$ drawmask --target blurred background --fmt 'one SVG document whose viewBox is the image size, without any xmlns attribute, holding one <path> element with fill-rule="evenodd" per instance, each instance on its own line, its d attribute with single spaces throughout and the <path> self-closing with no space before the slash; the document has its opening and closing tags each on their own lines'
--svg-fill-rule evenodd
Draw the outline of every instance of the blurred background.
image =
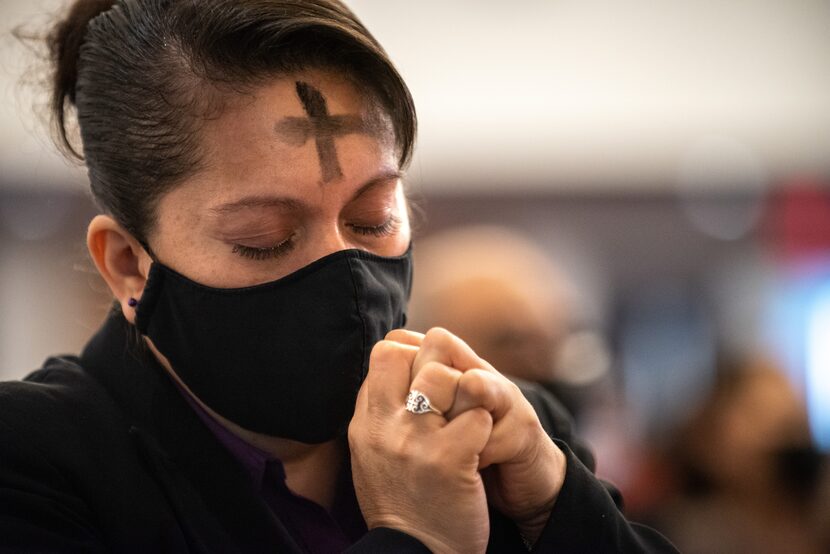
<svg viewBox="0 0 830 554">
<path fill-rule="evenodd" d="M 622 487 L 631 515 L 659 527 L 686 552 L 830 552 L 830 483 L 824 458 L 830 447 L 830 2 L 815 0 L 668 1 L 524 0 L 520 2 L 352 0 L 351 5 L 390 53 L 413 91 L 420 117 L 419 147 L 408 178 L 412 198 L 421 210 L 412 326 L 447 325 L 507 373 L 540 383 L 570 407 L 580 432 L 597 452 L 599 474 Z M 10 35 L 18 24 L 41 29 L 63 3 L 52 0 L 1 0 L 0 11 L 0 379 L 20 378 L 54 352 L 77 352 L 102 319 L 110 301 L 85 252 L 84 232 L 95 209 L 87 193 L 84 169 L 66 164 L 49 142 L 38 58 Z"/>
</svg>

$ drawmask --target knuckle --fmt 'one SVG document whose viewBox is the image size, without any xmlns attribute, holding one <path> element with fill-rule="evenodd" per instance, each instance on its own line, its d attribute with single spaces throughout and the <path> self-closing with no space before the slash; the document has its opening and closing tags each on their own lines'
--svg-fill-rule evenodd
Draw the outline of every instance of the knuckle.
<svg viewBox="0 0 830 554">
<path fill-rule="evenodd" d="M 443 364 L 436 361 L 429 361 L 424 363 L 420 368 L 419 372 L 424 375 L 429 375 L 441 371 Z"/>
<path fill-rule="evenodd" d="M 513 404 L 514 408 L 514 413 L 518 413 L 520 422 L 528 428 L 536 429 L 541 428 L 542 424 L 536 411 L 530 403 L 522 396 L 519 397 L 519 402 Z"/>
<path fill-rule="evenodd" d="M 472 410 L 473 414 L 473 424 L 484 427 L 489 427 L 492 423 L 492 417 L 490 413 L 483 408 L 476 408 Z"/>
<path fill-rule="evenodd" d="M 420 369 L 419 374 L 422 380 L 432 385 L 439 386 L 443 386 L 455 380 L 460 377 L 460 373 L 437 361 L 428 361 Z"/>
<path fill-rule="evenodd" d="M 370 364 L 382 363 L 383 362 L 392 359 L 397 353 L 397 346 L 395 342 L 387 340 L 381 340 L 375 344 L 375 345 L 372 349 L 370 356 Z"/>
<path fill-rule="evenodd" d="M 454 335 L 447 330 L 441 327 L 433 327 L 427 331 L 427 332 L 424 336 L 424 346 L 442 347 L 442 345 L 446 345 L 450 343 L 455 339 Z"/>
<path fill-rule="evenodd" d="M 469 370 L 463 373 L 460 379 L 459 386 L 464 392 L 466 394 L 474 398 L 481 398 L 487 395 L 490 391 L 490 382 L 483 376 L 481 371 L 477 370 Z"/>
<path fill-rule="evenodd" d="M 526 431 L 530 434 L 535 434 L 542 430 L 542 434 L 547 434 L 542 426 L 540 421 L 538 417 L 535 412 L 531 410 L 524 419 L 524 426 Z"/>
<path fill-rule="evenodd" d="M 520 388 L 516 383 L 505 377 L 499 380 L 504 382 L 504 385 L 511 395 L 524 399 L 524 394 Z"/>
<path fill-rule="evenodd" d="M 362 444 L 364 439 L 363 426 L 354 418 L 348 426 L 347 436 L 350 448 L 355 449 L 359 448 Z"/>
<path fill-rule="evenodd" d="M 396 337 L 406 336 L 406 332 L 402 329 L 394 329 L 385 334 L 384 340 L 391 341 L 395 340 Z"/>
<path fill-rule="evenodd" d="M 355 424 L 354 419 L 348 426 L 347 432 L 347 436 L 350 444 L 354 442 L 357 442 L 358 432 L 357 428 Z"/>
<path fill-rule="evenodd" d="M 401 328 L 391 329 L 385 336 L 386 340 L 409 341 L 417 341 L 423 338 L 424 335 L 418 332 L 409 329 Z"/>
</svg>

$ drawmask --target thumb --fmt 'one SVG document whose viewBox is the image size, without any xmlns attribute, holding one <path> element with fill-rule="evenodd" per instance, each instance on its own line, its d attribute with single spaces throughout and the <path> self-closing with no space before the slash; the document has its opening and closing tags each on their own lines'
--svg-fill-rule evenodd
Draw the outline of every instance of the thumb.
<svg viewBox="0 0 830 554">
<path fill-rule="evenodd" d="M 438 431 L 443 437 L 447 444 L 452 445 L 448 450 L 448 458 L 451 463 L 464 464 L 474 462 L 477 469 L 479 456 L 488 442 L 493 428 L 493 420 L 491 414 L 481 407 L 468 410 L 459 415 Z"/>
</svg>

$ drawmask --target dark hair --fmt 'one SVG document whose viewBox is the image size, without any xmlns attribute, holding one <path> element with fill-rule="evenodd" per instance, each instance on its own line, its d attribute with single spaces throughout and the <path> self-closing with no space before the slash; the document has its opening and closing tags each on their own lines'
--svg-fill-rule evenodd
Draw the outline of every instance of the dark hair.
<svg viewBox="0 0 830 554">
<path fill-rule="evenodd" d="M 75 0 L 65 19 L 56 24 L 48 38 L 53 71 L 52 113 L 60 146 L 71 155 L 86 161 L 93 195 L 98 204 L 144 244 L 154 221 L 156 204 L 161 195 L 200 168 L 199 123 L 220 105 L 223 93 L 242 92 L 280 74 L 310 68 L 338 70 L 368 92 L 388 114 L 393 126 L 402 168 L 411 158 L 416 132 L 416 116 L 410 92 L 380 45 L 350 10 L 337 0 Z M 82 157 L 68 139 L 67 113 L 75 106 L 83 147 Z"/>
</svg>

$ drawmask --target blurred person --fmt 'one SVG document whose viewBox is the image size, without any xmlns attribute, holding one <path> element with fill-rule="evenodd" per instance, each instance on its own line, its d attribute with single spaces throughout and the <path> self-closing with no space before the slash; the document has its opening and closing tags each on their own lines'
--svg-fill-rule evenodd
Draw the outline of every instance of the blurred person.
<svg viewBox="0 0 830 554">
<path fill-rule="evenodd" d="M 721 364 L 719 376 L 709 396 L 675 436 L 665 463 L 676 484 L 677 492 L 653 508 L 653 523 L 675 541 L 681 551 L 689 553 L 739 552 L 778 553 L 782 552 L 815 553 L 829 551 L 826 533 L 830 520 L 827 490 L 828 468 L 826 460 L 811 440 L 805 405 L 785 375 L 767 361 L 755 360 Z"/>
<path fill-rule="evenodd" d="M 79 356 L 54 357 L 23 381 L 0 384 L 0 551 L 55 552 L 483 552 L 616 552 L 675 551 L 657 532 L 627 521 L 606 488 L 572 452 L 570 427 L 564 417 L 541 422 L 532 405 L 514 385 L 454 334 L 438 328 L 422 334 L 402 329 L 411 280 L 411 231 L 402 174 L 412 154 L 416 124 L 411 94 L 379 44 L 346 6 L 336 0 L 76 0 L 49 37 L 54 68 L 53 115 L 62 143 L 72 151 L 70 116 L 76 116 L 92 192 L 102 211 L 89 223 L 87 243 L 92 260 L 114 296 L 113 311 Z"/>
<path fill-rule="evenodd" d="M 589 403 L 605 389 L 598 385 L 607 384 L 608 359 L 602 342 L 594 332 L 573 332 L 578 316 L 574 288 L 545 252 L 529 238 L 512 229 L 491 225 L 459 226 L 439 232 L 419 241 L 415 256 L 417 267 L 409 309 L 411 329 L 423 331 L 434 326 L 449 328 L 482 356 L 511 378 L 540 384 L 564 404 L 577 419 Z"/>
</svg>

